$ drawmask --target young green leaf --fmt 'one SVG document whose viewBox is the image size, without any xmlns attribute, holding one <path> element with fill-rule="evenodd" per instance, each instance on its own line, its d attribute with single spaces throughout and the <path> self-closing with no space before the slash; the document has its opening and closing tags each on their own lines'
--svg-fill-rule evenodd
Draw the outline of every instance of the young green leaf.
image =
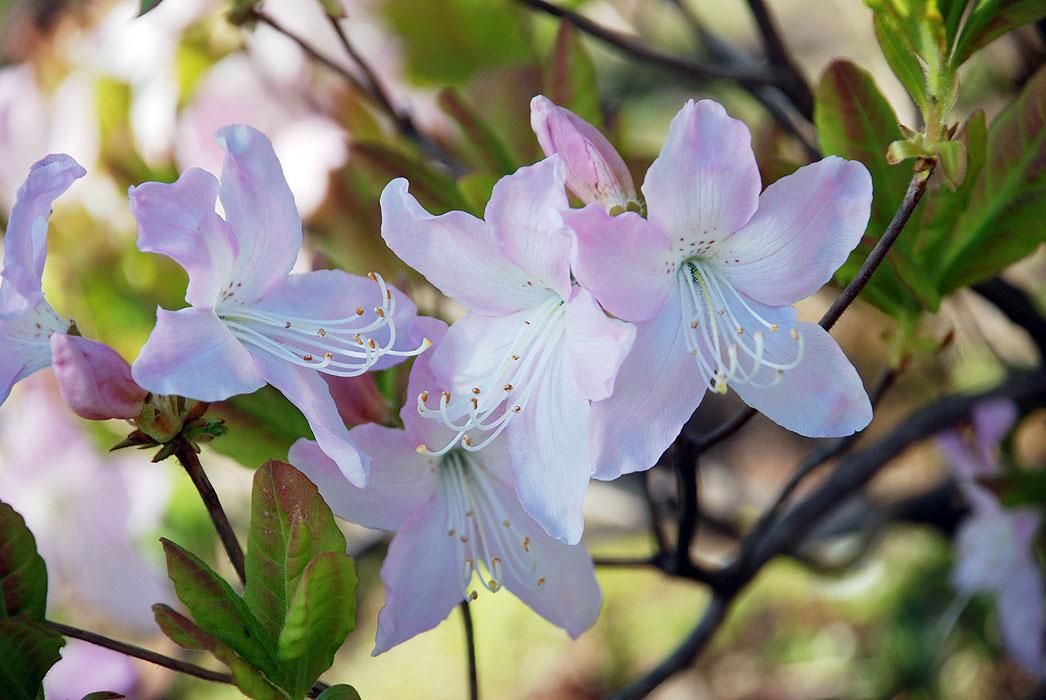
<svg viewBox="0 0 1046 700">
<path fill-rule="evenodd" d="M 343 556 L 346 550 L 346 542 L 329 508 L 312 482 L 295 468 L 282 462 L 270 461 L 258 469 L 254 478 L 252 497 L 252 514 L 246 559 L 247 581 L 244 598 L 248 607 L 262 624 L 271 639 L 275 640 L 284 624 L 292 599 L 309 562 L 319 555 L 330 552 Z"/>
<path fill-rule="evenodd" d="M 230 647 L 248 663 L 272 677 L 276 676 L 274 635 L 270 635 L 228 583 L 220 577 L 199 558 L 166 539 L 162 539 L 169 576 L 173 583 L 178 597 L 191 613 L 195 621 L 204 631 Z"/>
<path fill-rule="evenodd" d="M 959 33 L 951 59 L 952 66 L 957 67 L 964 62 L 975 52 L 1003 34 L 1023 25 L 1046 17 L 1046 4 L 1039 0 L 979 0 Z"/>
<path fill-rule="evenodd" d="M 595 126 L 602 126 L 603 116 L 600 106 L 597 78 L 595 68 L 590 56 L 581 42 L 577 32 L 570 20 L 564 19 L 560 24 L 550 59 L 545 70 L 544 94 L 557 104 L 570 110 Z"/>
<path fill-rule="evenodd" d="M 45 614 L 47 591 L 47 573 L 45 563 L 37 552 L 35 539 L 22 518 L 10 505 L 0 502 L 0 619 L 21 614 L 30 619 L 43 621 Z"/>
<path fill-rule="evenodd" d="M 1046 68 L 1040 68 L 1021 93 L 992 123 L 988 134 L 987 159 L 978 175 L 965 210 L 960 218 L 941 264 L 942 269 L 941 292 L 946 293 L 989 277 L 1008 265 L 1024 257 L 1045 240 L 1043 222 L 1046 217 Z"/>
<path fill-rule="evenodd" d="M 144 15 L 159 6 L 163 0 L 140 0 L 138 17 L 140 17 Z"/>
<path fill-rule="evenodd" d="M 464 135 L 486 162 L 491 172 L 502 175 L 512 173 L 516 166 L 505 145 L 497 135 L 461 97 L 453 88 L 446 88 L 439 93 L 438 102 L 442 110 L 458 124 Z"/>
<path fill-rule="evenodd" d="M 60 650 L 65 642 L 63 637 L 24 615 L 0 618 L 0 698 L 7 700 L 35 700 L 42 695 L 41 686 L 44 676 L 60 658 Z"/>
<path fill-rule="evenodd" d="M 302 695 L 333 662 L 335 654 L 355 625 L 356 592 L 357 578 L 353 561 L 344 554 L 331 552 L 317 556 L 308 564 L 295 592 L 280 636 L 277 655 L 281 663 L 288 668 L 284 676 L 290 680 L 289 690 Z"/>
<path fill-rule="evenodd" d="M 351 686 L 344 684 L 331 686 L 321 693 L 316 700 L 361 700 L 358 692 Z"/>
<path fill-rule="evenodd" d="M 173 641 L 185 649 L 207 651 L 225 664 L 232 673 L 235 684 L 247 696 L 256 700 L 286 700 L 289 696 L 270 682 L 264 673 L 249 663 L 228 645 L 222 642 L 206 632 L 193 622 L 165 605 L 157 604 L 152 607 L 156 622 L 163 632 Z"/>
</svg>

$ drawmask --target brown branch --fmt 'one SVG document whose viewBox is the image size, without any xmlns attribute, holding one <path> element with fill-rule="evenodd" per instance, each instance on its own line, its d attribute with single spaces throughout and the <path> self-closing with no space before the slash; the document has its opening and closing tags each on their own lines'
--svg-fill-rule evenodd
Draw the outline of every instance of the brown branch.
<svg viewBox="0 0 1046 700">
<path fill-rule="evenodd" d="M 52 621 L 45 621 L 47 626 L 64 636 L 74 638 L 161 666 L 165 668 L 208 681 L 229 684 L 234 682 L 231 675 L 206 669 L 202 667 L 163 655 L 141 647 L 109 638 L 100 634 Z"/>
<path fill-rule="evenodd" d="M 553 16 L 569 20 L 576 28 L 640 60 L 691 78 L 731 80 L 743 85 L 779 85 L 786 79 L 778 71 L 757 66 L 747 67 L 693 62 L 646 46 L 621 33 L 608 29 L 573 11 L 542 0 L 516 0 L 526 6 Z"/>
<path fill-rule="evenodd" d="M 194 448 L 187 440 L 178 437 L 174 454 L 189 476 L 201 497 L 227 554 L 241 582 L 246 583 L 244 554 L 236 535 L 225 513 L 218 496 L 204 471 Z"/>
<path fill-rule="evenodd" d="M 469 700 L 478 700 L 479 696 L 477 662 L 475 641 L 473 624 L 471 616 L 471 612 L 468 601 L 462 601 L 459 605 L 462 616 L 465 634 L 466 642 L 468 665 Z"/>
<path fill-rule="evenodd" d="M 781 87 L 789 96 L 794 104 L 807 119 L 813 119 L 814 99 L 811 89 L 799 70 L 779 33 L 772 15 L 763 0 L 748 0 L 748 4 L 759 28 L 767 56 L 773 64 L 783 70 L 788 79 Z"/>
</svg>

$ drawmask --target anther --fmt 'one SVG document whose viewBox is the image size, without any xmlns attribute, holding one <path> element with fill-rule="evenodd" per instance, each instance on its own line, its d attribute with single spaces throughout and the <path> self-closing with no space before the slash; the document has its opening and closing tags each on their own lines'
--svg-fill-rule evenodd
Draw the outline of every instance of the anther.
<svg viewBox="0 0 1046 700">
<path fill-rule="evenodd" d="M 471 390 L 473 394 L 478 395 L 482 392 L 481 391 L 479 387 L 473 387 Z"/>
<path fill-rule="evenodd" d="M 356 308 L 356 312 L 357 316 L 363 316 L 364 312 L 364 311 L 363 307 L 359 306 Z"/>
<path fill-rule="evenodd" d="M 515 413 L 517 413 L 521 411 L 521 406 L 519 405 L 514 405 L 511 410 Z"/>
<path fill-rule="evenodd" d="M 540 587 L 545 585 L 546 581 L 547 580 L 543 577 L 539 577 L 537 580 L 537 585 Z"/>
<path fill-rule="evenodd" d="M 285 327 L 286 329 L 290 329 L 292 327 L 292 323 L 290 321 L 286 321 L 288 322 L 285 322 Z"/>
<path fill-rule="evenodd" d="M 370 272 L 369 271 L 368 276 L 372 281 L 377 282 L 377 278 L 375 273 L 374 272 Z"/>
<path fill-rule="evenodd" d="M 744 333 L 744 328 L 740 326 L 739 325 L 736 329 L 737 334 L 739 335 L 743 335 Z"/>
<path fill-rule="evenodd" d="M 426 389 L 420 393 L 420 398 L 422 402 L 427 402 L 429 399 L 429 393 Z"/>
<path fill-rule="evenodd" d="M 478 399 L 474 397 L 470 398 L 470 402 L 473 408 L 474 409 L 478 410 Z"/>
<path fill-rule="evenodd" d="M 512 354 L 511 356 L 514 361 L 518 361 L 520 358 L 520 356 L 516 354 Z"/>
<path fill-rule="evenodd" d="M 522 539 L 522 541 L 523 549 L 528 552 L 530 551 L 530 538 L 526 536 Z"/>
<path fill-rule="evenodd" d="M 448 536 L 453 537 L 456 535 L 456 531 L 455 529 L 451 529 L 449 530 L 448 531 Z"/>
<path fill-rule="evenodd" d="M 333 360 L 334 355 L 333 352 L 328 351 L 324 353 L 324 355 L 325 361 L 329 362 Z"/>
<path fill-rule="evenodd" d="M 372 349 L 376 349 L 376 342 L 372 339 L 371 338 L 368 342 L 368 346 Z"/>
<path fill-rule="evenodd" d="M 463 534 L 459 538 L 459 540 L 463 543 L 467 543 L 469 540 L 468 536 Z"/>
<path fill-rule="evenodd" d="M 697 320 L 693 320 L 692 322 L 691 320 L 690 326 L 692 329 L 696 329 L 699 327 L 699 323 Z"/>
<path fill-rule="evenodd" d="M 320 327 L 317 331 L 317 335 L 320 337 L 325 337 L 327 334 L 326 330 Z"/>
<path fill-rule="evenodd" d="M 471 446 L 473 442 L 471 437 L 469 435 L 465 435 L 462 439 L 461 443 L 465 446 Z"/>
<path fill-rule="evenodd" d="M 307 361 L 311 361 L 314 359 L 312 354 L 306 354 L 304 355 L 303 356 L 303 360 Z"/>
<path fill-rule="evenodd" d="M 792 328 L 790 331 L 790 336 L 791 336 L 793 340 L 799 340 L 799 334 L 797 330 L 798 329 Z"/>
<path fill-rule="evenodd" d="M 779 330 L 779 328 L 778 324 L 774 323 L 770 324 L 769 329 L 771 332 L 775 332 Z"/>
<path fill-rule="evenodd" d="M 375 307 L 374 311 L 376 315 L 380 318 L 384 318 L 385 314 L 383 310 L 379 307 Z"/>
<path fill-rule="evenodd" d="M 510 384 L 505 384 L 503 388 L 506 392 L 512 391 L 514 385 Z"/>
<path fill-rule="evenodd" d="M 471 601 L 475 601 L 478 597 L 478 593 L 474 590 L 470 593 L 469 598 Z"/>
<path fill-rule="evenodd" d="M 444 391 L 442 392 L 441 393 L 441 400 L 449 402 L 451 398 L 451 393 L 448 391 Z"/>
<path fill-rule="evenodd" d="M 510 526 L 510 521 L 507 519 L 506 519 L 502 521 L 502 525 L 507 528 L 508 527 Z"/>
</svg>

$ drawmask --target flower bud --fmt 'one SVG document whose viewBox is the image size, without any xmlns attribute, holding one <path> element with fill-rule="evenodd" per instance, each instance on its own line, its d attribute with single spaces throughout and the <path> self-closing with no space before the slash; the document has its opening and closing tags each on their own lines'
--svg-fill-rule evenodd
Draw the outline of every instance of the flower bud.
<svg viewBox="0 0 1046 700">
<path fill-rule="evenodd" d="M 340 416 L 346 424 L 353 426 L 369 423 L 387 424 L 391 416 L 389 406 L 379 390 L 372 374 L 369 373 L 353 377 L 342 377 L 324 376 Z"/>
<path fill-rule="evenodd" d="M 638 199 L 631 175 L 623 159 L 599 130 L 569 110 L 557 105 L 540 94 L 531 100 L 531 125 L 546 156 L 558 154 L 566 167 L 568 188 L 585 203 L 600 203 L 609 211 L 616 214 L 626 209 L 637 209 Z"/>
<path fill-rule="evenodd" d="M 53 370 L 58 379 L 62 396 L 74 413 L 83 418 L 92 420 L 121 419 L 132 419 L 139 415 L 147 392 L 134 382 L 129 364 L 111 347 L 82 337 L 56 333 L 50 337 Z"/>
</svg>

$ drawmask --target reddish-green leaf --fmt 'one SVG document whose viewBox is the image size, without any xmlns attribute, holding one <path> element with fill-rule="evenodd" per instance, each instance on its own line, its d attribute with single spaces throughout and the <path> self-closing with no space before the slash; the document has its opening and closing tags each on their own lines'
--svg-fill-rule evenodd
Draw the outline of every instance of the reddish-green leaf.
<svg viewBox="0 0 1046 700">
<path fill-rule="evenodd" d="M 24 615 L 0 618 L 0 697 L 4 700 L 35 700 L 41 696 L 41 684 L 47 672 L 60 658 L 60 650 L 65 642 L 63 637 Z"/>
<path fill-rule="evenodd" d="M 20 515 L 6 503 L 0 502 L 0 619 L 21 614 L 30 619 L 44 620 L 47 592 L 47 573 L 45 563 L 37 552 L 35 539 Z"/>
<path fill-rule="evenodd" d="M 467 140 L 483 159 L 491 172 L 501 175 L 508 174 L 514 171 L 516 167 L 505 145 L 497 135 L 463 99 L 453 88 L 446 88 L 438 95 L 438 102 L 442 110 L 457 123 Z"/>
<path fill-rule="evenodd" d="M 294 694 L 302 695 L 333 662 L 335 654 L 355 625 L 356 594 L 357 578 L 353 561 L 346 554 L 332 552 L 317 556 L 307 566 L 291 601 L 284 626 L 280 634 L 277 654 L 280 661 L 287 669 L 286 676 L 290 681 L 289 690 Z"/>
<path fill-rule="evenodd" d="M 952 65 L 957 66 L 962 64 L 976 51 L 1008 31 L 1046 17 L 1046 4 L 1041 0 L 980 0 L 973 9 L 966 23 L 961 28 L 952 57 Z"/>
<path fill-rule="evenodd" d="M 153 606 L 155 620 L 166 635 L 173 641 L 185 649 L 207 651 L 225 664 L 229 669 L 238 688 L 249 697 L 259 700 L 286 700 L 289 696 L 270 682 L 265 673 L 254 667 L 229 646 L 205 631 L 193 622 L 165 605 L 159 604 Z"/>
<path fill-rule="evenodd" d="M 295 592 L 309 562 L 318 555 L 330 552 L 345 555 L 346 540 L 337 526 L 332 513 L 313 483 L 295 468 L 282 462 L 270 461 L 258 469 L 255 475 L 252 496 L 252 514 L 246 561 L 247 582 L 244 595 L 247 605 L 274 640 L 279 635 Z"/>
<path fill-rule="evenodd" d="M 166 539 L 162 539 L 169 576 L 173 583 L 178 597 L 191 613 L 197 624 L 206 632 L 230 647 L 255 668 L 275 677 L 276 671 L 274 635 L 270 635 L 247 606 L 226 581 L 221 578 L 199 558 Z"/>
</svg>

